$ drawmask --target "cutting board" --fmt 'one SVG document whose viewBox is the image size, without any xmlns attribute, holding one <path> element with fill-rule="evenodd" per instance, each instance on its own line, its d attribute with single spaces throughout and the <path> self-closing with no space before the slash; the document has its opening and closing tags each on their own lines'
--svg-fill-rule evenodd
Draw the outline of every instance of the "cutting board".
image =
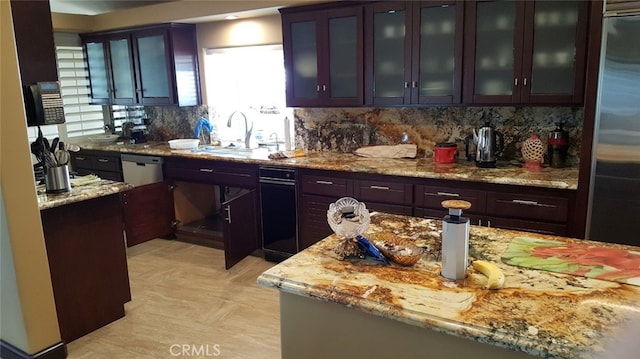
<svg viewBox="0 0 640 359">
<path fill-rule="evenodd" d="M 502 261 L 507 264 L 522 267 L 587 277 L 635 285 L 640 287 L 640 252 L 620 248 L 604 247 L 572 242 L 570 243 L 525 237 L 515 237 L 502 256 Z"/>
<path fill-rule="evenodd" d="M 396 145 L 387 145 L 367 146 L 359 148 L 354 152 L 356 155 L 364 157 L 381 158 L 415 158 L 417 154 L 417 145 L 413 144 L 400 144 Z"/>
</svg>

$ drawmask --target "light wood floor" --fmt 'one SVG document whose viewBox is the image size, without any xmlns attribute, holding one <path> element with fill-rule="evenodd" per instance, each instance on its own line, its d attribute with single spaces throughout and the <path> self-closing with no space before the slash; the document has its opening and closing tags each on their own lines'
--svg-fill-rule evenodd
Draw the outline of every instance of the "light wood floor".
<svg viewBox="0 0 640 359">
<path fill-rule="evenodd" d="M 274 265 L 260 258 L 248 257 L 229 270 L 225 272 L 223 251 L 172 240 L 156 239 L 128 249 L 128 261 L 132 299 L 125 307 L 127 316 L 68 344 L 69 358 L 106 358 L 161 358 L 212 357 L 220 350 L 217 357 L 239 359 L 280 358 L 279 300 L 277 291 L 261 287 L 256 284 L 257 275 Z M 181 345 L 207 351 L 203 355 L 176 356 Z"/>
</svg>

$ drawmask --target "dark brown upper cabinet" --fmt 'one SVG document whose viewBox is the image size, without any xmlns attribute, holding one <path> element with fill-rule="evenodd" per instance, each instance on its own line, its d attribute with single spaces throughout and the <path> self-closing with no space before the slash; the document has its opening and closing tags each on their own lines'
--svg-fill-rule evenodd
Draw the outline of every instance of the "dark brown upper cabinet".
<svg viewBox="0 0 640 359">
<path fill-rule="evenodd" d="M 329 9 L 319 7 L 312 7 L 313 10 L 281 9 L 283 32 L 283 46 L 286 74 L 286 94 L 287 106 L 299 107 L 359 106 L 363 105 L 363 7 L 359 5 L 342 6 Z"/>
<path fill-rule="evenodd" d="M 143 105 L 168 105 L 191 106 L 201 104 L 195 26 L 191 24 L 164 24 L 138 28 L 87 34 L 81 35 L 89 72 L 91 104 Z"/>
<path fill-rule="evenodd" d="M 56 56 L 49 1 L 23 1 L 13 0 L 10 2 L 16 43 L 22 85 L 26 86 L 45 81 L 58 81 L 58 75 L 56 61 Z"/>
<path fill-rule="evenodd" d="M 465 3 L 465 62 L 463 102 L 469 104 L 545 104 L 578 105 L 583 103 L 585 61 L 587 33 L 587 14 L 589 3 L 585 1 L 470 1 Z"/>
<path fill-rule="evenodd" d="M 409 1 L 407 2 L 380 2 L 367 5 L 365 12 L 365 103 L 372 105 L 445 104 L 461 103 L 461 84 L 463 51 L 463 1 Z"/>
</svg>

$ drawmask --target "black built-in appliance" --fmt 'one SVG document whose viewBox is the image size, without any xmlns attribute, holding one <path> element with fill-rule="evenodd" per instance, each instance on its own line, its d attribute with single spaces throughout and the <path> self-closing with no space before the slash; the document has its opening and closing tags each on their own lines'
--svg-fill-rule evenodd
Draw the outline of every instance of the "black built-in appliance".
<svg viewBox="0 0 640 359">
<path fill-rule="evenodd" d="M 282 167 L 261 166 L 259 169 L 260 197 L 262 216 L 262 240 L 265 260 L 279 262 L 298 252 L 296 212 L 296 200 L 295 169 Z"/>
</svg>

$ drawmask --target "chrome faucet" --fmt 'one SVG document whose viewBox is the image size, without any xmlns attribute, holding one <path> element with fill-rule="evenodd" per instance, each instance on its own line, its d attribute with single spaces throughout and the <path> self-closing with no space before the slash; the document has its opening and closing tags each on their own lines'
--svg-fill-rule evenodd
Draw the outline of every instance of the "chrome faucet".
<svg viewBox="0 0 640 359">
<path fill-rule="evenodd" d="M 236 113 L 239 113 L 244 118 L 245 130 L 245 148 L 250 148 L 250 140 L 252 132 L 253 126 L 253 121 L 250 129 L 248 126 L 247 118 L 245 114 L 239 111 L 234 111 L 229 117 L 227 124 L 227 128 L 228 126 L 230 128 L 232 123 L 232 119 Z"/>
<path fill-rule="evenodd" d="M 277 151 L 279 151 L 279 149 L 278 134 L 275 132 L 274 132 L 269 135 L 269 139 L 270 139 L 275 136 L 276 150 Z"/>
</svg>

